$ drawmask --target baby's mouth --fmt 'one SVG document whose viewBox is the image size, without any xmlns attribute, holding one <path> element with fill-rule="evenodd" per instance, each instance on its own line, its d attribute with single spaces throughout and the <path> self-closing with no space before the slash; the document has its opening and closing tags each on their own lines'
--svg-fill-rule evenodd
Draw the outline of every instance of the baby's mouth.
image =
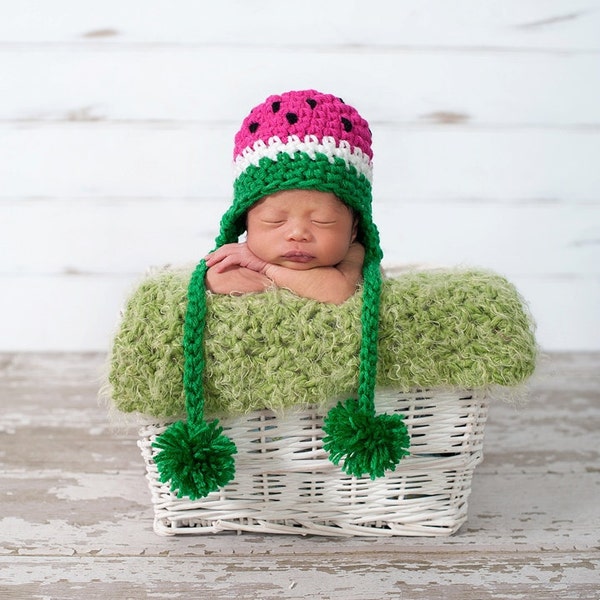
<svg viewBox="0 0 600 600">
<path fill-rule="evenodd" d="M 291 251 L 283 255 L 283 258 L 288 261 L 294 262 L 305 263 L 309 262 L 314 259 L 313 255 L 299 251 Z"/>
</svg>

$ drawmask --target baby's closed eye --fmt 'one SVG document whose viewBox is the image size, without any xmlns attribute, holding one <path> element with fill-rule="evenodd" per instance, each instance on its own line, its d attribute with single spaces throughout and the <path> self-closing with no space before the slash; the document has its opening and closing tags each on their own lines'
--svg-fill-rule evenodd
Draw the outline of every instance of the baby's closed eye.
<svg viewBox="0 0 600 600">
<path fill-rule="evenodd" d="M 287 221 L 284 219 L 280 219 L 270 218 L 268 219 L 261 219 L 261 223 L 268 225 L 280 225 L 285 223 Z"/>
</svg>

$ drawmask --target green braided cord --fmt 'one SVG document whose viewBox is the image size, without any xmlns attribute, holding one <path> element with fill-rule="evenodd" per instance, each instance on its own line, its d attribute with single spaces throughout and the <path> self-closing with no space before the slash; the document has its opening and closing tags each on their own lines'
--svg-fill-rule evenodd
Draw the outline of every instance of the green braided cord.
<svg viewBox="0 0 600 600">
<path fill-rule="evenodd" d="M 205 277 L 207 269 L 206 263 L 203 259 L 197 266 L 192 275 L 188 287 L 188 303 L 185 317 L 183 342 L 184 354 L 184 387 L 186 399 L 186 408 L 188 421 L 192 423 L 200 423 L 204 418 L 204 407 L 203 374 L 205 361 L 204 356 L 204 333 L 206 317 L 206 300 Z"/>
<path fill-rule="evenodd" d="M 379 262 L 371 261 L 365 264 L 363 271 L 364 280 L 363 291 L 363 303 L 361 315 L 361 330 L 362 334 L 360 352 L 358 399 L 360 411 L 367 415 L 375 415 L 375 393 L 377 369 L 379 325 L 379 316 L 381 284 L 381 275 Z"/>
</svg>

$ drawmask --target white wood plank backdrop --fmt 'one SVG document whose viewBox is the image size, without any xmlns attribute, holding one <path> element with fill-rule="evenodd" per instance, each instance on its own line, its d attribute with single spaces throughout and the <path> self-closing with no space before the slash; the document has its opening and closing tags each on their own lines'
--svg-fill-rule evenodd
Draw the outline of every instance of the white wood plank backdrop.
<svg viewBox="0 0 600 600">
<path fill-rule="evenodd" d="M 247 111 L 270 93 L 309 87 L 335 92 L 357 106 L 371 123 L 375 138 L 375 216 L 381 230 L 387 266 L 422 263 L 487 267 L 504 274 L 518 286 L 537 320 L 540 344 L 547 350 L 600 350 L 600 0 L 405 0 L 401 3 L 307 0 L 296 6 L 272 0 L 200 3 L 189 0 L 77 2 L 73 0 L 0 2 L 0 350 L 107 350 L 122 302 L 150 264 L 194 263 L 211 247 L 220 217 L 230 202 L 232 137 Z"/>
</svg>

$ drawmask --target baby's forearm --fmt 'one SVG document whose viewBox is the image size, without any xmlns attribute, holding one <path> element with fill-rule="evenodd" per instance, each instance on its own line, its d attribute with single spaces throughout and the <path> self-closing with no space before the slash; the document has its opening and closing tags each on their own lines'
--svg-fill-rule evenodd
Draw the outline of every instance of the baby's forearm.
<svg viewBox="0 0 600 600">
<path fill-rule="evenodd" d="M 307 270 L 297 270 L 277 265 L 270 264 L 262 272 L 274 282 L 277 287 L 289 289 L 300 296 L 328 303 L 341 304 L 354 294 L 360 281 L 360 273 L 355 277 L 349 277 L 335 267 L 319 267 Z"/>
<path fill-rule="evenodd" d="M 272 283 L 266 275 L 260 273 L 246 268 L 234 266 L 222 271 L 215 268 L 209 268 L 206 274 L 206 289 L 217 294 L 241 294 L 262 292 L 268 289 Z"/>
</svg>

